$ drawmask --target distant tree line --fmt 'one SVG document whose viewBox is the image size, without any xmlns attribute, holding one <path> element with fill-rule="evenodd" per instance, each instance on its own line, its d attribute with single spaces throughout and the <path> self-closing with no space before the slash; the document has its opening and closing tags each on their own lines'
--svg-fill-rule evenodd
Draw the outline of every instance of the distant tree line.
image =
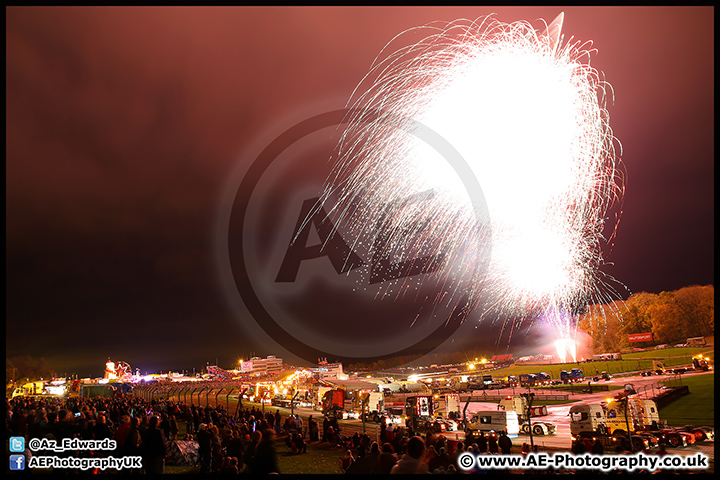
<svg viewBox="0 0 720 480">
<path fill-rule="evenodd" d="M 610 304 L 593 305 L 583 314 L 579 316 L 577 326 L 592 337 L 592 348 L 595 353 L 613 352 L 638 346 L 647 345 L 647 343 L 629 343 L 628 334 L 653 332 L 653 343 L 667 343 L 684 342 L 687 338 L 714 335 L 714 285 L 700 286 L 694 285 L 670 292 L 655 294 L 643 292 L 635 294 L 625 301 L 617 301 Z"/>
<path fill-rule="evenodd" d="M 440 365 L 457 364 L 468 362 L 473 362 L 477 359 L 485 358 L 489 359 L 492 354 L 485 350 L 474 350 L 472 351 L 460 351 L 441 353 L 436 353 L 425 355 L 412 355 L 392 357 L 387 359 L 383 359 L 372 362 L 360 362 L 349 364 L 346 369 L 349 371 L 375 371 L 394 368 L 404 366 L 408 367 L 427 366 L 434 364 Z"/>
<path fill-rule="evenodd" d="M 34 380 L 38 380 L 42 378 L 47 379 L 57 376 L 54 370 L 48 364 L 44 357 L 34 358 L 30 356 L 17 356 L 10 358 L 6 358 L 6 384 L 17 381 Z"/>
</svg>

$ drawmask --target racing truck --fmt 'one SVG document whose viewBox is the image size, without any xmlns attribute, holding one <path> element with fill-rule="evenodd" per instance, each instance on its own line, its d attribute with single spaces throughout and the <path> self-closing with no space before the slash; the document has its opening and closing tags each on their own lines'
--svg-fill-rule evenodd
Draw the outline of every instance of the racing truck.
<svg viewBox="0 0 720 480">
<path fill-rule="evenodd" d="M 499 401 L 498 410 L 505 411 L 513 411 L 517 414 L 519 425 L 519 431 L 528 435 L 531 431 L 535 435 L 547 435 L 556 433 L 558 427 L 551 422 L 535 420 L 532 421 L 528 416 L 528 406 L 526 398 L 521 396 L 510 396 Z M 530 408 L 530 417 L 547 415 L 547 406 L 535 406 Z"/>
<path fill-rule="evenodd" d="M 630 393 L 635 390 L 627 388 L 607 402 L 597 404 L 573 405 L 570 409 L 570 429 L 573 439 L 582 436 L 605 437 L 622 436 L 648 430 L 657 430 L 661 423 L 657 406 L 653 400 L 639 398 Z"/>
<path fill-rule="evenodd" d="M 584 378 L 584 372 L 578 368 L 574 368 L 569 371 L 564 370 L 560 372 L 561 379 L 563 383 L 577 383 L 581 382 Z"/>
</svg>

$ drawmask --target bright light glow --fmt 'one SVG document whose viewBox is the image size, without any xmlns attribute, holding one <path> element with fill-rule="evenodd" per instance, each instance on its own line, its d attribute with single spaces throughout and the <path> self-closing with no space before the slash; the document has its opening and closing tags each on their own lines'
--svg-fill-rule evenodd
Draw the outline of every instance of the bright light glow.
<svg viewBox="0 0 720 480">
<path fill-rule="evenodd" d="M 573 362 L 577 362 L 577 344 L 575 340 L 571 338 L 558 338 L 555 342 L 556 350 L 559 358 L 562 363 L 566 362 L 568 355 Z"/>
<path fill-rule="evenodd" d="M 559 337 L 575 337 L 573 316 L 592 303 L 603 301 L 611 289 L 601 276 L 603 231 L 609 206 L 622 195 L 612 133 L 604 103 L 606 85 L 589 63 L 590 53 L 579 42 L 562 44 L 562 14 L 541 34 L 525 21 L 506 24 L 486 18 L 476 22 L 458 21 L 443 27 L 430 27 L 432 34 L 419 42 L 393 52 L 377 64 L 366 79 L 370 86 L 362 89 L 339 147 L 337 167 L 327 182 L 322 201 L 338 198 L 331 210 L 335 225 L 343 224 L 359 244 L 371 245 L 379 229 L 387 235 L 387 261 L 397 256 L 444 254 L 442 267 L 434 278 L 450 297 L 474 309 L 484 304 L 485 312 L 494 311 L 497 318 L 541 316 L 558 330 Z M 479 219 L 464 184 L 452 166 L 419 135 L 416 121 L 432 129 L 460 153 L 480 183 L 489 215 L 489 224 Z M 486 277 L 480 268 L 487 246 L 492 245 Z M 429 190 L 423 201 L 402 202 Z"/>
<path fill-rule="evenodd" d="M 66 390 L 66 386 L 62 385 L 47 385 L 46 388 L 47 392 L 52 395 L 62 396 L 65 394 Z"/>
</svg>

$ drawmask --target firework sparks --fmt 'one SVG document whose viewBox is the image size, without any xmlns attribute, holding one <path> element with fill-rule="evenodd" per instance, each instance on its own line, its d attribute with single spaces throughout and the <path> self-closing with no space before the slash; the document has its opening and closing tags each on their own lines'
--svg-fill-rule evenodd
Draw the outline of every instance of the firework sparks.
<svg viewBox="0 0 720 480">
<path fill-rule="evenodd" d="M 558 357 L 561 363 L 565 363 L 569 353 L 570 358 L 573 362 L 577 361 L 577 345 L 575 340 L 571 338 L 558 338 L 555 342 L 556 350 L 558 354 Z"/>
<path fill-rule="evenodd" d="M 369 268 L 383 279 L 382 267 L 393 263 L 412 270 L 413 260 L 398 263 L 398 259 L 432 258 L 434 278 L 442 288 L 443 301 L 465 302 L 467 312 L 482 305 L 485 313 L 494 312 L 496 317 L 541 315 L 558 328 L 559 339 L 573 338 L 571 315 L 605 295 L 607 285 L 599 268 L 603 264 L 601 246 L 608 207 L 623 194 L 618 177 L 613 137 L 605 107 L 606 84 L 589 64 L 588 44 L 562 40 L 562 14 L 541 33 L 526 22 L 505 24 L 488 17 L 476 22 L 460 21 L 441 27 L 429 27 L 433 33 L 411 46 L 394 51 L 372 69 L 365 81 L 370 85 L 358 96 L 339 146 L 336 166 L 321 201 L 333 198 L 331 216 L 373 257 Z M 481 186 L 488 217 L 478 215 L 477 202 L 454 167 L 418 133 L 418 125 L 437 133 L 458 151 Z M 571 351 L 565 340 L 562 352 Z"/>
</svg>

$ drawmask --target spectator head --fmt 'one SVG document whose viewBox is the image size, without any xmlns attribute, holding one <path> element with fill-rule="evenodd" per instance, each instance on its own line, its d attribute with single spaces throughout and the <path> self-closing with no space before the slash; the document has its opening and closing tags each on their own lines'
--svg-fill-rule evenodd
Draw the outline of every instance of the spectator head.
<svg viewBox="0 0 720 480">
<path fill-rule="evenodd" d="M 371 451 L 371 453 L 378 453 L 379 451 L 379 446 L 377 442 L 373 442 L 370 449 Z"/>
<path fill-rule="evenodd" d="M 70 415 L 70 411 L 66 409 L 60 409 L 58 412 L 57 416 L 57 420 L 60 422 L 65 421 L 69 421 Z"/>
<path fill-rule="evenodd" d="M 160 421 L 159 417 L 153 415 L 149 420 L 149 426 L 152 427 L 157 427 Z"/>
<path fill-rule="evenodd" d="M 407 446 L 407 452 L 409 456 L 416 459 L 420 459 L 426 450 L 425 442 L 420 436 L 414 436 L 409 439 Z"/>
<path fill-rule="evenodd" d="M 387 442 L 383 444 L 382 448 L 382 452 L 384 453 L 388 453 L 393 454 L 394 452 L 394 450 L 393 445 Z"/>
</svg>

